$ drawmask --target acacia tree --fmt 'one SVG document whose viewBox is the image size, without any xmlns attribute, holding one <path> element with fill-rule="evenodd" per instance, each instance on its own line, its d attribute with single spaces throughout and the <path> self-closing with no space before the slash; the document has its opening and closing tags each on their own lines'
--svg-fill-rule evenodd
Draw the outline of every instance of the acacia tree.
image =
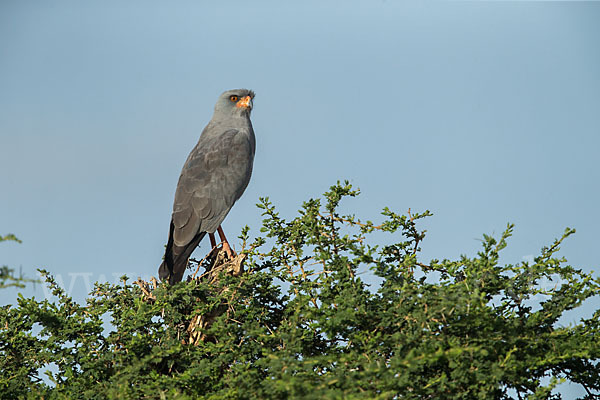
<svg viewBox="0 0 600 400">
<path fill-rule="evenodd" d="M 83 306 L 73 301 L 47 272 L 43 272 L 57 300 L 53 302 L 20 297 L 15 305 L 0 310 L 0 391 L 2 398 L 88 399 L 120 398 L 193 399 L 307 398 L 448 399 L 558 399 L 562 396 L 552 389 L 559 383 L 566 380 L 583 386 L 590 400 L 600 391 L 600 311 L 572 326 L 559 326 L 558 319 L 600 292 L 600 281 L 556 256 L 560 243 L 574 231 L 569 229 L 531 262 L 500 266 L 499 255 L 512 233 L 512 224 L 498 239 L 484 235 L 482 249 L 476 256 L 423 263 L 418 256 L 425 235 L 417 223 L 430 212 L 400 215 L 385 208 L 380 224 L 339 213 L 339 201 L 359 194 L 347 183 L 332 186 L 322 199 L 309 199 L 292 221 L 281 217 L 266 197 L 259 204 L 264 216 L 262 236 L 250 240 L 247 227 L 242 233 L 245 272 L 202 263 L 207 270 L 201 278 L 171 286 L 130 283 L 126 276 L 119 285 L 98 283 Z M 368 270 L 382 281 L 377 287 L 369 287 L 360 277 Z M 540 279 L 558 280 L 553 289 L 539 288 Z M 384 232 L 389 242 L 382 244 L 372 239 L 375 232 Z M 54 365 L 44 382 L 41 369 Z M 103 322 L 109 317 L 110 329 Z"/>
</svg>

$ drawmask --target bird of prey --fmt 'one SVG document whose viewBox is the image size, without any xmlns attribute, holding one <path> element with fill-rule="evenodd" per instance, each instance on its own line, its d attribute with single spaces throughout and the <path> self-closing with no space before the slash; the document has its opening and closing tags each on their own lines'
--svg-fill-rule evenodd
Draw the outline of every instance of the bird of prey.
<svg viewBox="0 0 600 400">
<path fill-rule="evenodd" d="M 254 92 L 246 89 L 237 89 L 224 92 L 217 101 L 212 119 L 204 129 L 198 142 L 189 155 L 183 167 L 176 190 L 168 240 L 163 263 L 159 266 L 159 278 L 172 284 L 181 281 L 190 255 L 208 232 L 213 248 L 216 244 L 214 234 L 217 230 L 223 244 L 223 249 L 231 259 L 232 251 L 220 225 L 234 204 L 241 196 L 248 184 L 251 176 L 255 151 L 255 138 L 250 116 L 253 104 Z"/>
</svg>

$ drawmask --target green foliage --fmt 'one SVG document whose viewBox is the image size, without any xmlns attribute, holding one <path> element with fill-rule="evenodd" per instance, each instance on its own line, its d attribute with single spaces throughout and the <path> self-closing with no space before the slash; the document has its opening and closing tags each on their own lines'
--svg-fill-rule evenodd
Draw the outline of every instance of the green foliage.
<svg viewBox="0 0 600 400">
<path fill-rule="evenodd" d="M 18 277 L 14 275 L 14 270 L 5 265 L 5 266 L 0 267 L 0 288 L 15 287 L 23 288 L 25 283 L 32 282 L 39 282 L 38 280 L 26 278 L 21 273 Z M 14 241 L 21 244 L 21 240 L 17 238 L 14 234 L 8 234 L 4 236 L 0 236 L 0 242 L 7 241 Z"/>
<path fill-rule="evenodd" d="M 556 322 L 565 313 L 600 292 L 600 280 L 568 265 L 555 255 L 562 240 L 575 231 L 569 229 L 531 263 L 499 265 L 499 256 L 513 230 L 511 224 L 499 239 L 484 236 L 482 250 L 474 257 L 423 263 L 417 258 L 424 235 L 416 223 L 430 212 L 404 216 L 385 209 L 380 225 L 338 212 L 341 199 L 359 194 L 348 184 L 337 184 L 320 199 L 308 200 L 293 220 L 283 219 L 266 197 L 259 205 L 265 217 L 261 236 L 250 242 L 247 227 L 241 235 L 248 256 L 245 273 L 238 277 L 224 274 L 212 287 L 200 280 L 156 288 L 151 301 L 124 276 L 120 285 L 98 284 L 84 306 L 73 302 L 46 271 L 42 271 L 57 300 L 52 302 L 19 297 L 16 306 L 0 310 L 0 393 L 3 398 L 88 399 L 120 398 L 129 399 L 279 399 L 283 398 L 450 399 L 560 398 L 551 388 L 565 380 L 583 385 L 591 397 L 600 390 L 600 311 L 573 326 L 563 327 Z M 188 344 L 187 326 L 195 315 L 209 315 L 226 303 L 226 308 L 205 331 L 210 339 L 195 345 Z M 382 282 L 371 289 L 362 279 L 369 270 Z M 52 364 L 55 372 L 46 371 L 51 386 L 41 381 L 39 369 Z M 540 288 L 540 280 L 557 281 L 555 288 Z"/>
</svg>

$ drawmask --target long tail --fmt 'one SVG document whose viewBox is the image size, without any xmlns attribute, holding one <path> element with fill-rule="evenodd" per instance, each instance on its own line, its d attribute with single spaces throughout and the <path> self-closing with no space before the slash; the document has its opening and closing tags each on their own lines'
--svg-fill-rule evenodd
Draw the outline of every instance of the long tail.
<svg viewBox="0 0 600 400">
<path fill-rule="evenodd" d="M 187 266 L 189 258 L 192 253 L 206 234 L 206 232 L 200 232 L 193 238 L 191 242 L 184 246 L 176 246 L 173 242 L 173 235 L 174 225 L 172 221 L 171 221 L 168 241 L 165 254 L 164 259 L 158 270 L 159 278 L 163 281 L 168 281 L 169 284 L 173 284 L 181 281 Z"/>
</svg>

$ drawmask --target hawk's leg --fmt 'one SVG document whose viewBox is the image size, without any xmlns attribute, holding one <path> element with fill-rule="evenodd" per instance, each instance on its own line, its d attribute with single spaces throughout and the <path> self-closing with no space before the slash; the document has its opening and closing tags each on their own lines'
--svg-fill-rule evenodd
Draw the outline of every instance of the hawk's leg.
<svg viewBox="0 0 600 400">
<path fill-rule="evenodd" d="M 217 230 L 223 244 L 223 249 L 226 253 L 229 259 L 233 259 L 234 255 L 233 251 L 230 246 L 220 225 Z"/>
</svg>

